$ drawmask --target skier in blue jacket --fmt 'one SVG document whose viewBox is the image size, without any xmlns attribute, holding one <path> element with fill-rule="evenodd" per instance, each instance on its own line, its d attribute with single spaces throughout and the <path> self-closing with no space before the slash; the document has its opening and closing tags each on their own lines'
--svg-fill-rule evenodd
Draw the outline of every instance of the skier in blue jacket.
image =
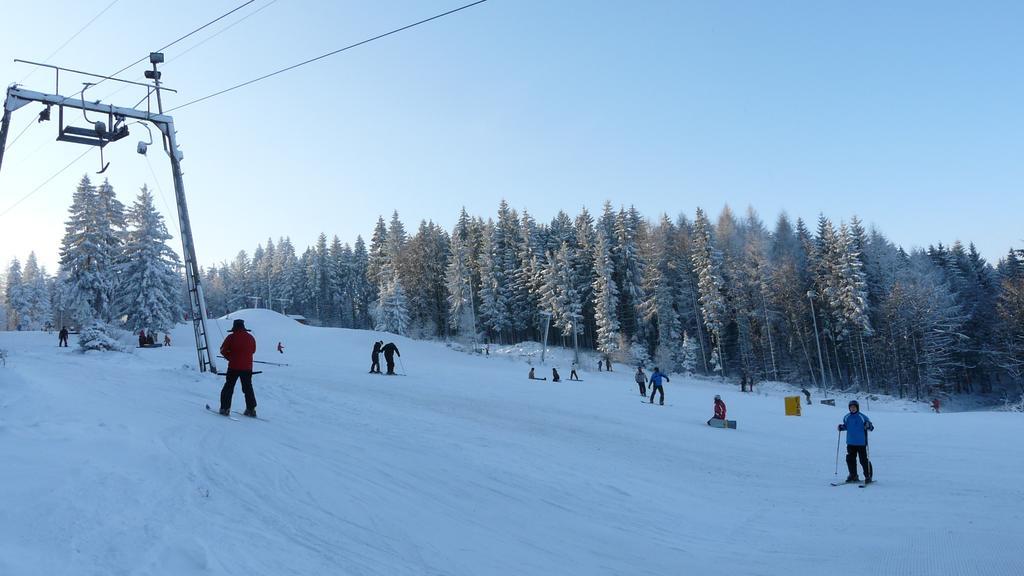
<svg viewBox="0 0 1024 576">
<path fill-rule="evenodd" d="M 659 368 L 655 367 L 650 378 L 651 388 L 650 403 L 653 404 L 655 393 L 660 393 L 660 405 L 664 405 L 664 392 L 662 384 L 662 380 L 671 381 L 665 374 L 661 373 Z"/>
<path fill-rule="evenodd" d="M 858 457 L 864 473 L 866 483 L 871 483 L 873 470 L 867 454 L 867 432 L 875 430 L 873 425 L 868 417 L 859 411 L 859 404 L 857 400 L 850 400 L 849 405 L 849 413 L 844 416 L 843 423 L 838 426 L 838 431 L 846 431 L 847 445 L 847 452 L 846 461 L 849 472 L 846 482 L 858 482 L 856 462 Z"/>
</svg>

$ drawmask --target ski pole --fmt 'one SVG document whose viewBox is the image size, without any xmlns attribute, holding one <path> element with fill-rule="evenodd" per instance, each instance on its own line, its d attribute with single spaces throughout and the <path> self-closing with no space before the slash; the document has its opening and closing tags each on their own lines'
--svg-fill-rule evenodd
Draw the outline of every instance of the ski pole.
<svg viewBox="0 0 1024 576">
<path fill-rule="evenodd" d="M 838 469 L 839 453 L 842 431 L 840 430 L 837 434 L 837 446 L 836 453 L 835 472 L 834 474 L 837 478 L 838 474 Z"/>
<path fill-rule="evenodd" d="M 404 367 L 404 363 L 402 361 L 400 355 L 398 358 L 401 366 L 402 372 L 403 375 L 407 375 L 407 374 Z"/>
</svg>

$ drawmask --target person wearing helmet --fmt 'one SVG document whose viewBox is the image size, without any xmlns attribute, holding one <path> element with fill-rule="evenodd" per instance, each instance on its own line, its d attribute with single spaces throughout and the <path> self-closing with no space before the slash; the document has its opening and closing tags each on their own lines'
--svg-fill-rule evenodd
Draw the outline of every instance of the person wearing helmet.
<svg viewBox="0 0 1024 576">
<path fill-rule="evenodd" d="M 859 482 L 856 465 L 858 458 L 864 473 L 865 483 L 871 483 L 873 474 L 873 470 L 867 454 L 867 432 L 875 430 L 873 425 L 868 417 L 859 411 L 859 404 L 857 400 L 850 400 L 849 405 L 849 413 L 844 416 L 843 423 L 838 426 L 838 431 L 846 431 L 847 447 L 846 461 L 849 472 L 846 482 Z"/>
<path fill-rule="evenodd" d="M 713 419 L 718 420 L 726 420 L 726 407 L 720 396 L 716 394 L 714 398 L 714 414 Z"/>
</svg>

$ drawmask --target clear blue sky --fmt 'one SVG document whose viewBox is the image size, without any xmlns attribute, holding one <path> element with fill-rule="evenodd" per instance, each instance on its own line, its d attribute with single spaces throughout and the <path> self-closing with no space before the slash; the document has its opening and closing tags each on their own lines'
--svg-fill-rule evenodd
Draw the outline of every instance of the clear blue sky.
<svg viewBox="0 0 1024 576">
<path fill-rule="evenodd" d="M 289 236 L 301 251 L 322 231 L 348 242 L 368 237 L 377 218 L 397 210 L 410 231 L 426 218 L 450 228 L 464 204 L 471 214 L 491 216 L 502 198 L 546 221 L 561 208 L 573 215 L 584 205 L 597 213 L 606 199 L 616 206 L 634 204 L 647 217 L 705 209 L 715 216 L 726 203 L 740 214 L 751 204 L 770 225 L 781 210 L 813 221 L 820 211 L 838 221 L 856 214 L 906 248 L 972 240 L 991 261 L 1024 244 L 1024 143 L 1024 33 L 1024 2 L 649 1 L 643 2 L 492 0 L 479 6 L 174 113 L 183 152 L 186 188 L 200 262 L 209 266 L 278 236 Z M 258 0 L 243 11 L 166 51 L 164 82 L 181 92 L 166 99 L 168 107 L 466 3 L 435 0 L 316 1 Z M 56 122 L 33 125 L 6 155 L 0 183 L 0 260 L 36 251 L 52 273 L 73 188 L 83 173 L 98 170 L 98 153 L 92 153 L 9 212 L 8 208 L 83 150 L 77 145 L 54 142 Z M 119 1 L 51 60 L 64 66 L 109 74 L 243 2 L 239 0 Z M 43 60 L 111 0 L 5 4 L 5 27 L 0 39 L 0 77 L 6 83 L 22 81 L 31 69 L 11 59 Z M 156 179 L 134 145 L 145 133 L 135 126 L 131 138 L 107 147 L 110 181 L 127 205 L 143 183 L 158 189 L 157 200 L 177 233 L 168 161 L 156 148 L 149 153 Z M 88 97 L 130 106 L 143 95 L 107 84 L 91 90 Z M 53 92 L 53 73 L 39 71 L 24 81 L 27 88 Z M 40 107 L 34 104 L 14 114 L 11 139 L 27 125 Z M 265 9 L 184 55 L 196 42 L 266 5 Z M 81 79 L 66 78 L 61 92 L 78 90 Z M 139 79 L 145 64 L 121 75 Z"/>
</svg>

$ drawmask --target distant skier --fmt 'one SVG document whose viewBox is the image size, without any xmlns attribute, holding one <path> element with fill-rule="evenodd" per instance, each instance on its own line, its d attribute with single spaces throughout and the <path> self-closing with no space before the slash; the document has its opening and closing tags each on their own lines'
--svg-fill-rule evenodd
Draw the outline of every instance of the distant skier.
<svg viewBox="0 0 1024 576">
<path fill-rule="evenodd" d="M 865 483 L 871 483 L 873 474 L 873 468 L 867 456 L 867 432 L 875 430 L 873 425 L 868 417 L 859 411 L 859 404 L 857 400 L 850 400 L 849 405 L 849 413 L 844 416 L 843 423 L 838 426 L 838 431 L 846 431 L 847 447 L 846 461 L 849 472 L 846 482 L 858 482 L 856 462 L 858 458 L 864 473 Z"/>
<path fill-rule="evenodd" d="M 716 394 L 714 398 L 714 414 L 713 419 L 720 420 L 726 420 L 726 406 L 724 402 L 719 395 Z"/>
<path fill-rule="evenodd" d="M 371 366 L 370 373 L 374 373 L 381 374 L 379 356 L 383 345 L 383 341 L 375 341 L 371 355 Z"/>
<path fill-rule="evenodd" d="M 535 373 L 535 368 L 531 367 L 528 375 L 529 379 L 534 380 L 542 380 L 546 381 L 546 377 L 544 378 L 536 378 Z"/>
<path fill-rule="evenodd" d="M 653 404 L 655 393 L 660 393 L 660 405 L 664 405 L 664 392 L 662 382 L 663 379 L 667 382 L 671 380 L 664 374 L 661 373 L 659 368 L 656 366 L 650 378 L 651 390 L 650 399 L 650 403 Z"/>
<path fill-rule="evenodd" d="M 646 385 L 647 377 L 643 370 L 642 366 L 638 366 L 637 372 L 635 376 L 635 380 L 638 385 L 641 396 L 646 397 Z"/>
<path fill-rule="evenodd" d="M 394 368 L 395 365 L 394 360 L 394 355 L 397 354 L 400 358 L 400 353 L 397 347 L 393 342 L 389 342 L 380 349 L 384 353 L 387 369 L 387 375 L 395 375 Z M 378 374 L 379 372 L 379 363 L 378 365 Z"/>
<path fill-rule="evenodd" d="M 66 326 L 63 326 L 59 333 L 59 340 L 58 347 L 68 347 L 68 340 L 69 332 Z"/>
<path fill-rule="evenodd" d="M 229 416 L 232 398 L 236 382 L 241 378 L 241 385 L 246 404 L 245 416 L 256 417 L 255 409 L 257 405 L 252 384 L 253 366 L 253 356 L 256 350 L 256 341 L 245 326 L 243 319 L 235 319 L 230 333 L 223 342 L 220 349 L 220 354 L 229 361 L 226 376 L 226 380 L 221 392 L 220 414 Z"/>
<path fill-rule="evenodd" d="M 163 341 L 163 345 L 169 347 L 171 344 L 171 339 L 169 335 L 169 333 L 165 333 L 164 336 Z"/>
<path fill-rule="evenodd" d="M 598 364 L 598 370 L 599 372 L 603 371 L 603 360 L 599 359 Z"/>
<path fill-rule="evenodd" d="M 558 373 L 556 368 L 552 367 L 552 376 L 553 374 L 552 381 L 555 382 L 560 382 L 560 378 L 559 373 Z"/>
<path fill-rule="evenodd" d="M 612 371 L 612 366 L 611 362 L 610 357 L 606 357 L 605 359 L 605 363 L 606 371 L 608 371 L 608 372 Z"/>
<path fill-rule="evenodd" d="M 283 354 L 284 350 L 284 348 L 283 344 L 279 341 L 277 345 L 277 351 L 282 354 Z"/>
</svg>

